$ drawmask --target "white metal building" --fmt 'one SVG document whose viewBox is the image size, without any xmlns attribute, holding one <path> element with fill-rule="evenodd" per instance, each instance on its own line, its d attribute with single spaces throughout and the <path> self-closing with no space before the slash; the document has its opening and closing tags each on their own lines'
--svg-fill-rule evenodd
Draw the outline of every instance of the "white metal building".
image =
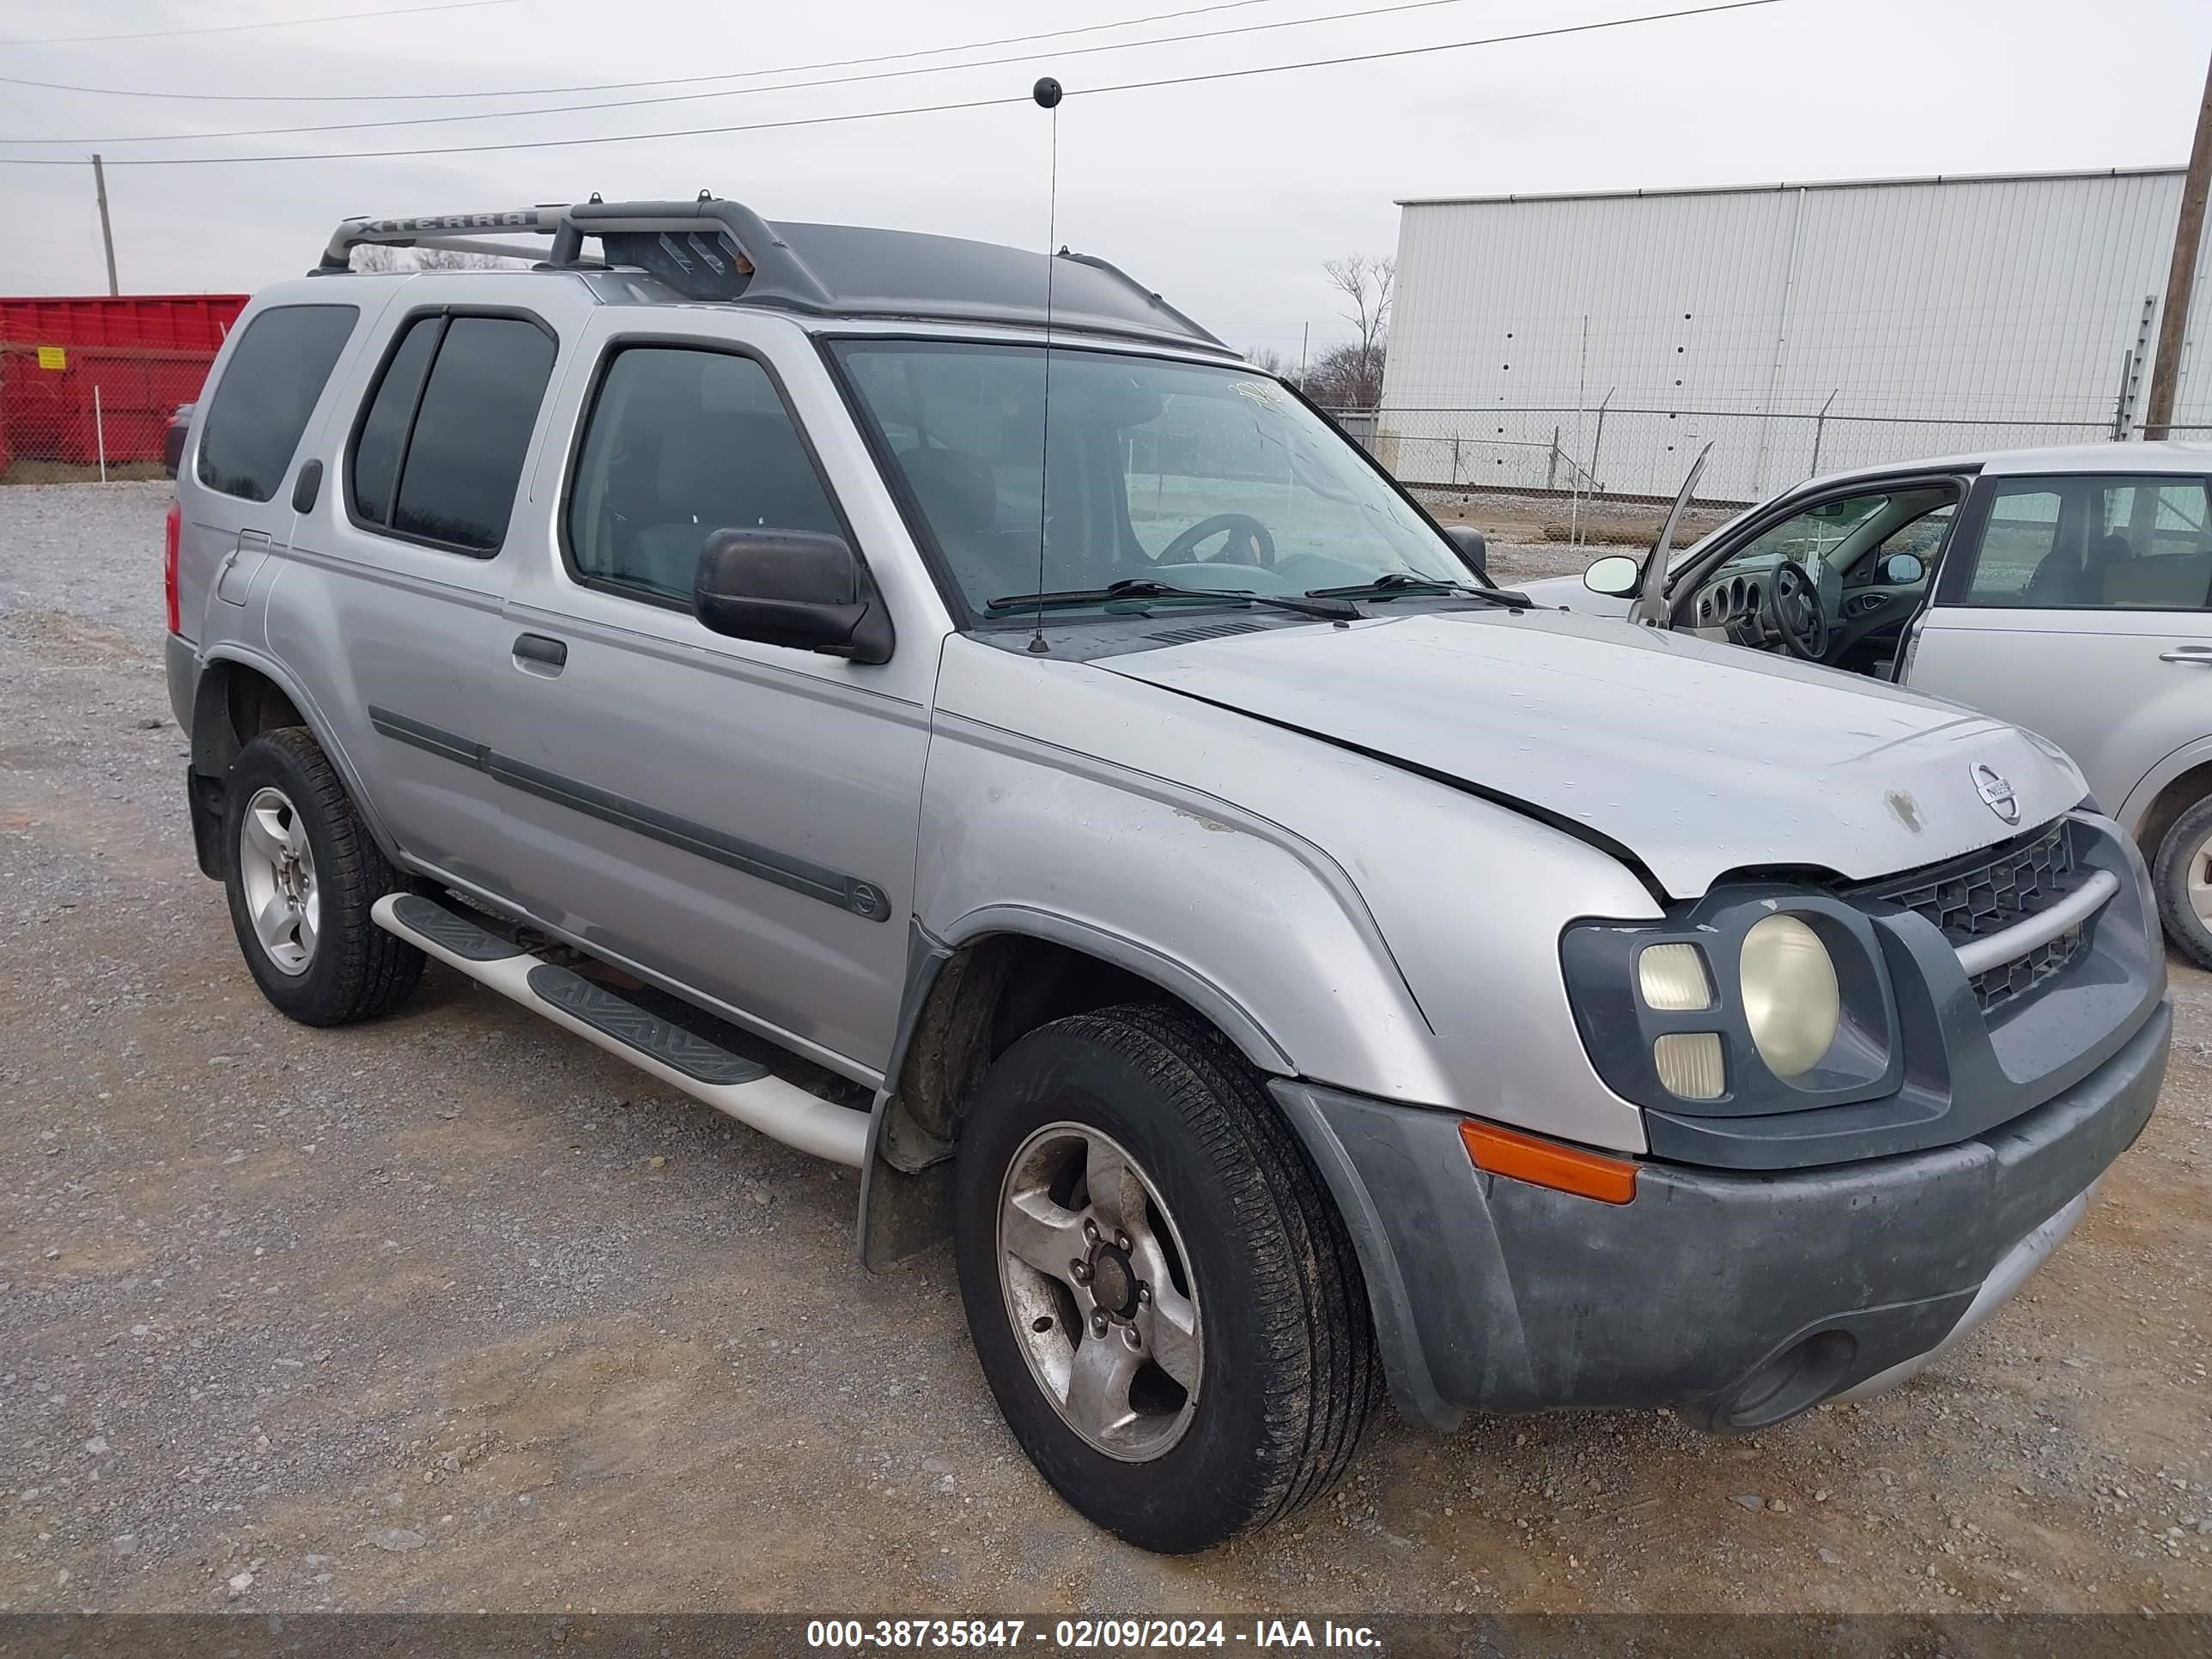
<svg viewBox="0 0 2212 1659">
<path fill-rule="evenodd" d="M 1397 283 L 1376 453 L 1410 483 L 1671 495 L 1699 445 L 1715 442 L 1700 497 L 1751 501 L 1817 471 L 1955 451 L 2137 435 L 2181 191 L 2180 168 L 2082 173 L 1858 181 L 1736 188 L 1402 201 Z M 2212 258 L 2201 257 L 2174 418 L 2177 437 L 2212 441 Z"/>
</svg>

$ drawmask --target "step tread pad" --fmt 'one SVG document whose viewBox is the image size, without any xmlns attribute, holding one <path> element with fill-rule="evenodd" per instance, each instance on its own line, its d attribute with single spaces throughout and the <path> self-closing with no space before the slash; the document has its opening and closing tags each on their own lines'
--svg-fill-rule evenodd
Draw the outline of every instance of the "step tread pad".
<svg viewBox="0 0 2212 1659">
<path fill-rule="evenodd" d="M 427 897 L 409 893 L 398 898 L 392 911 L 395 920 L 457 956 L 472 962 L 499 961 L 524 954 L 520 947 Z"/>
<path fill-rule="evenodd" d="M 699 1082 L 713 1085 L 731 1085 L 757 1081 L 769 1075 L 767 1066 L 735 1054 L 625 1000 L 620 994 L 554 963 L 541 963 L 528 972 L 529 988 L 543 1000 L 582 1022 Z"/>
</svg>

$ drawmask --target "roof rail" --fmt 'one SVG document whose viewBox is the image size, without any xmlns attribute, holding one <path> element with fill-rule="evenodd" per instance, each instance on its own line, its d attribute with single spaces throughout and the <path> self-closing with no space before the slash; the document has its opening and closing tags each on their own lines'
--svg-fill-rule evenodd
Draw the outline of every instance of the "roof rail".
<svg viewBox="0 0 2212 1659">
<path fill-rule="evenodd" d="M 349 270 L 351 249 L 364 245 L 434 248 L 534 259 L 552 269 L 581 268 L 584 239 L 599 238 L 606 264 L 640 265 L 691 299 L 729 299 L 743 294 L 756 301 L 827 307 L 833 298 L 772 228 L 749 207 L 703 192 L 692 202 L 607 203 L 596 197 L 581 204 L 543 204 L 520 210 L 378 220 L 349 219 L 337 227 L 313 275 Z M 550 249 L 484 239 L 486 232 L 550 237 Z"/>
<path fill-rule="evenodd" d="M 1058 256 L 921 233 L 765 221 L 748 206 L 703 192 L 694 201 L 543 204 L 514 210 L 343 222 L 333 234 L 313 275 L 346 271 L 353 248 L 365 245 L 441 249 L 533 259 L 541 270 L 639 269 L 687 299 L 743 302 L 820 315 L 943 319 L 1034 326 L 1041 323 L 1180 345 L 1234 358 L 1225 343 L 1113 264 L 1061 248 Z M 604 259 L 586 261 L 582 246 L 595 237 Z M 1058 269 L 1056 291 L 1046 273 Z"/>
</svg>

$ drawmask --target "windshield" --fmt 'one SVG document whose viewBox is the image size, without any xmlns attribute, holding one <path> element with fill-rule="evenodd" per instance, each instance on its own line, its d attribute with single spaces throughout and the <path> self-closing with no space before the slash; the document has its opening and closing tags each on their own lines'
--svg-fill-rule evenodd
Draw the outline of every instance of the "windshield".
<svg viewBox="0 0 2212 1659">
<path fill-rule="evenodd" d="M 1048 425 L 1045 349 L 993 344 L 843 341 L 836 349 L 949 571 L 974 612 L 989 615 L 994 601 L 1141 579 L 1184 587 L 1297 596 L 1314 588 L 1360 585 L 1392 574 L 1466 584 L 1476 580 L 1452 548 L 1333 427 L 1275 382 L 1252 370 L 1059 348 L 1051 350 Z M 1175 600 L 1097 600 L 1100 610 L 1173 604 Z"/>
</svg>

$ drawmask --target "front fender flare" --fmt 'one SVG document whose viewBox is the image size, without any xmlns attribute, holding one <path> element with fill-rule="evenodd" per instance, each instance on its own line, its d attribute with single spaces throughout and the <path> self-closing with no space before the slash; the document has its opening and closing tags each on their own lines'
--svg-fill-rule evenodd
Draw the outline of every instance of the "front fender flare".
<svg viewBox="0 0 2212 1659">
<path fill-rule="evenodd" d="M 1226 990 L 1195 969 L 1143 943 L 1121 936 L 1085 921 L 1021 903 L 999 903 L 981 907 L 961 916 L 945 930 L 942 943 L 954 950 L 988 934 L 1014 933 L 1059 944 L 1121 968 L 1187 1002 L 1230 1038 L 1256 1068 L 1279 1075 L 1294 1075 L 1297 1068 L 1285 1051 L 1255 1015 Z M 902 1056 L 894 1056 L 892 1077 Z"/>
</svg>

